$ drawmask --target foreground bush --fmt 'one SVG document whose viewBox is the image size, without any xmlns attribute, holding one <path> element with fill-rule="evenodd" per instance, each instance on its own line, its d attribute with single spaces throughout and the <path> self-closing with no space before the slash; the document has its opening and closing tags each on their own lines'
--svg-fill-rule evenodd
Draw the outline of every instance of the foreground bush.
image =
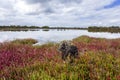
<svg viewBox="0 0 120 80">
<path fill-rule="evenodd" d="M 11 43 L 18 44 L 30 44 L 31 45 L 37 43 L 38 41 L 30 38 L 28 39 L 17 39 L 13 41 L 11 41 Z"/>
<path fill-rule="evenodd" d="M 93 38 L 85 36 L 83 36 L 78 38 L 77 38 L 72 41 L 78 48 L 79 50 L 79 58 L 75 60 L 74 64 L 69 64 L 66 60 L 66 63 L 63 63 L 63 60 L 62 62 L 60 54 L 57 50 L 58 46 L 58 44 L 54 44 L 50 43 L 45 45 L 39 46 L 34 46 L 27 44 L 20 44 L 9 42 L 0 44 L 0 80 L 120 80 L 120 39 L 110 39 L 112 40 L 105 39 Z"/>
</svg>

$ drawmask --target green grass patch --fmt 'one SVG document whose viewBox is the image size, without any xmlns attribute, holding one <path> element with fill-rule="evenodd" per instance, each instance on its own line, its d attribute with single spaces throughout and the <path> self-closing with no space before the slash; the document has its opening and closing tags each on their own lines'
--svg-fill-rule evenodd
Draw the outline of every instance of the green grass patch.
<svg viewBox="0 0 120 80">
<path fill-rule="evenodd" d="M 28 38 L 30 39 L 18 39 L 11 41 L 11 43 L 18 44 L 27 44 L 31 45 L 37 43 L 38 41 L 34 39 Z"/>
</svg>

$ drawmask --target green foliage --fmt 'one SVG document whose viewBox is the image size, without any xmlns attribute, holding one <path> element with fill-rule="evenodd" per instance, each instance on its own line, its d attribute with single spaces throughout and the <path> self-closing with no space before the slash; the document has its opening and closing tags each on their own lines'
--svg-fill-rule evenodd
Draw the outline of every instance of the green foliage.
<svg viewBox="0 0 120 80">
<path fill-rule="evenodd" d="M 92 39 L 87 36 L 83 36 L 73 39 L 73 41 L 82 42 L 89 43 Z"/>
<path fill-rule="evenodd" d="M 15 25 L 12 25 L 8 26 L 0 26 L 0 31 L 30 31 L 28 30 L 35 31 L 36 29 L 40 29 L 40 27 L 36 26 L 25 26 Z"/>
<path fill-rule="evenodd" d="M 49 26 L 43 26 L 42 29 L 49 29 Z"/>
<path fill-rule="evenodd" d="M 88 27 L 88 31 L 91 32 L 107 32 L 116 33 L 120 33 L 120 27 L 118 26 L 105 27 L 101 26 L 100 27 L 96 26 L 90 26 L 92 27 Z"/>
<path fill-rule="evenodd" d="M 16 44 L 27 44 L 31 45 L 37 43 L 38 41 L 34 39 L 28 38 L 30 39 L 17 39 L 13 41 L 11 41 L 11 43 Z"/>
<path fill-rule="evenodd" d="M 103 39 L 95 38 L 84 36 L 77 38 L 72 41 L 78 48 L 79 52 L 79 58 L 75 59 L 75 61 L 73 64 L 65 63 L 62 60 L 60 54 L 57 50 L 58 46 L 58 44 L 55 44 L 51 43 L 40 46 L 22 45 L 21 44 L 21 42 L 17 42 L 17 41 L 9 43 L 1 43 L 0 46 L 0 71 L 0 80 L 119 80 L 120 78 L 120 39 Z M 30 44 L 25 42 L 23 42 L 22 44 Z M 82 49 L 86 49 L 86 51 L 81 51 Z M 19 45 L 17 44 L 20 43 Z"/>
</svg>

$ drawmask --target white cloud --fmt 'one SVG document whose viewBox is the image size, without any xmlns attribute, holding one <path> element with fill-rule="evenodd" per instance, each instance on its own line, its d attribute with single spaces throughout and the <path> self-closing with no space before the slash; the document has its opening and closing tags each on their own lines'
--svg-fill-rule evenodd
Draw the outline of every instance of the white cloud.
<svg viewBox="0 0 120 80">
<path fill-rule="evenodd" d="M 24 15 L 29 13 L 33 13 L 37 11 L 39 11 L 43 8 L 39 8 L 41 7 L 37 4 L 33 4 L 29 5 L 23 1 L 17 1 L 14 5 L 13 9 L 20 15 Z"/>
<path fill-rule="evenodd" d="M 35 25 L 40 26 L 44 25 L 55 26 L 81 26 L 81 27 L 85 26 L 98 25 L 108 25 L 106 26 L 113 25 L 120 25 L 119 21 L 120 23 L 120 6 L 118 6 L 110 8 L 104 8 L 104 6 L 112 4 L 115 0 L 103 0 L 105 1 L 97 0 L 76 0 L 72 1 L 74 0 L 67 1 L 69 0 L 64 1 L 56 0 L 1 0 L 0 3 L 0 21 L 4 22 L 2 23 L 0 23 L 2 25 L 8 25 L 12 24 L 19 25 Z"/>
</svg>

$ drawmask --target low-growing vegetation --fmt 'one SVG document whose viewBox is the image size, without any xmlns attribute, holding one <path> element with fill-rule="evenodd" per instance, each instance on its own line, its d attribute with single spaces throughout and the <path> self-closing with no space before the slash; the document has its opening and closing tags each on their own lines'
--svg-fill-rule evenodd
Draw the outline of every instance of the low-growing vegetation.
<svg viewBox="0 0 120 80">
<path fill-rule="evenodd" d="M 37 43 L 39 41 L 29 38 L 27 39 L 17 39 L 13 41 L 9 42 L 15 44 L 24 44 L 22 45 L 27 44 L 31 45 Z"/>
<path fill-rule="evenodd" d="M 120 33 L 120 27 L 118 26 L 105 27 L 101 26 L 100 27 L 96 26 L 90 26 L 92 27 L 88 27 L 88 31 L 91 32 L 105 32 L 116 33 Z"/>
<path fill-rule="evenodd" d="M 36 43 L 36 39 L 34 43 L 34 41 L 24 39 L 23 41 L 21 40 L 17 40 L 10 42 L 6 42 L 0 43 L 0 80 L 120 80 L 120 39 L 110 39 L 96 38 L 85 36 L 83 36 L 72 40 L 71 42 L 75 45 L 77 46 L 79 53 L 79 58 L 74 61 L 74 64 L 69 64 L 66 60 L 66 63 L 63 63 L 63 61 L 61 58 L 60 52 L 58 50 L 58 45 L 60 44 L 55 44 L 51 43 L 44 45 L 37 45 L 33 46 L 28 44 L 32 44 Z"/>
</svg>

